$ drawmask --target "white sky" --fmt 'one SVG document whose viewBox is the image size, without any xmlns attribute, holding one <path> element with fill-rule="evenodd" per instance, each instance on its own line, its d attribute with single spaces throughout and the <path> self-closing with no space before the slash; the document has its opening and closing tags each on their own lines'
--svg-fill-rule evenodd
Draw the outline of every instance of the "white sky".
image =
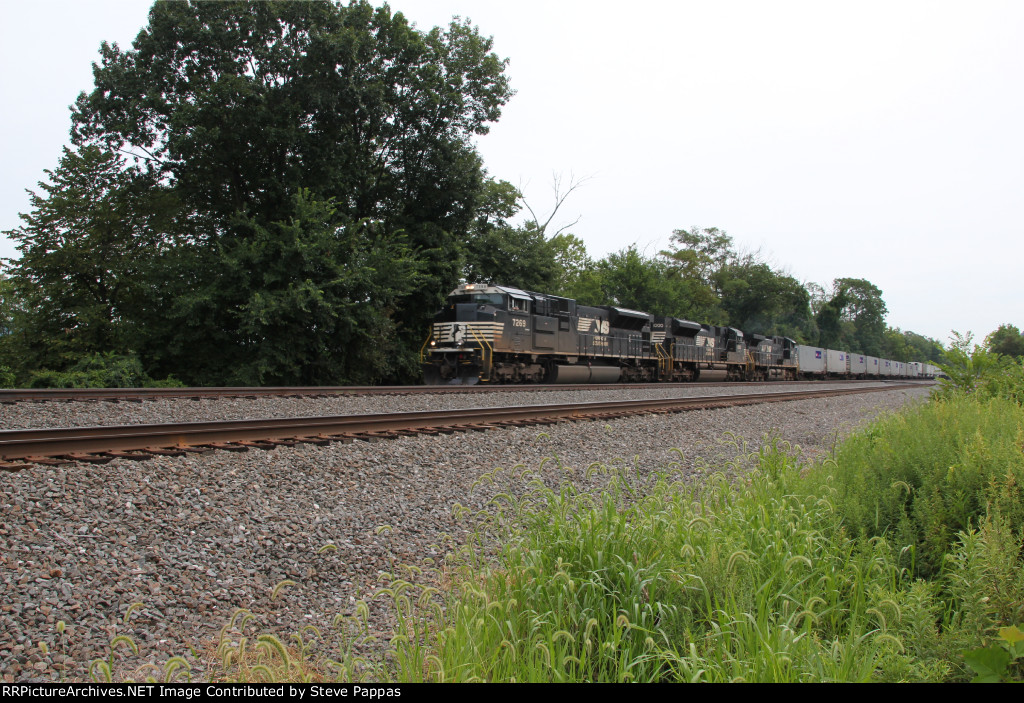
<svg viewBox="0 0 1024 703">
<path fill-rule="evenodd" d="M 622 2 L 397 0 L 391 6 L 426 30 L 457 15 L 470 18 L 510 62 L 508 72 L 516 93 L 479 147 L 491 175 L 521 185 L 535 211 L 551 208 L 553 175 L 589 177 L 560 212 L 596 258 L 635 242 L 650 255 L 665 247 L 673 229 L 716 226 L 729 232 L 740 249 L 758 249 L 798 279 L 828 285 L 837 277 L 866 278 L 883 290 L 889 324 L 947 341 L 951 330 L 974 331 L 979 339 L 1005 322 L 1024 327 L 1020 272 L 1024 267 L 1024 6 L 1016 0 L 803 2 L 653 0 L 627 8 Z M 1 86 L 5 109 L 0 112 L 0 231 L 16 227 L 29 207 L 27 194 L 58 162 L 70 125 L 68 106 L 92 84 L 91 66 L 104 39 L 127 48 L 147 19 L 149 0 L 7 0 L 0 34 Z M 0 256 L 15 256 L 13 244 L 0 236 Z"/>
</svg>

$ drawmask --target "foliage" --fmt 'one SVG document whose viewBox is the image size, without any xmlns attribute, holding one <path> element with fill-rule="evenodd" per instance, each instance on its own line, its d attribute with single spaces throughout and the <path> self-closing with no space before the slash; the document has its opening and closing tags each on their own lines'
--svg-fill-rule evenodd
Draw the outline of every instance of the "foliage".
<svg viewBox="0 0 1024 703">
<path fill-rule="evenodd" d="M 909 331 L 904 332 L 897 328 L 886 328 L 883 339 L 881 357 L 906 362 L 916 361 L 931 363 L 942 362 L 945 358 L 943 348 L 938 341 Z"/>
<path fill-rule="evenodd" d="M 614 305 L 664 315 L 671 315 L 693 319 L 706 319 L 706 311 L 698 310 L 692 291 L 692 285 L 683 279 L 670 275 L 668 266 L 662 258 L 649 257 L 640 252 L 635 245 L 631 245 L 594 263 L 592 268 L 577 277 L 572 294 L 580 302 L 587 305 Z"/>
<path fill-rule="evenodd" d="M 463 275 L 467 283 L 481 282 L 505 285 L 527 290 L 551 292 L 556 288 L 560 272 L 553 245 L 532 221 L 516 228 L 507 221 L 519 211 L 520 192 L 508 182 L 489 180 L 485 183 L 466 245 L 466 262 Z"/>
<path fill-rule="evenodd" d="M 995 683 L 1012 681 L 1024 682 L 1024 634 L 1018 626 L 1000 628 L 998 642 L 985 648 L 976 649 L 964 654 L 968 666 L 977 674 L 971 683 Z"/>
<path fill-rule="evenodd" d="M 560 233 L 553 236 L 548 240 L 553 250 L 557 266 L 558 278 L 553 289 L 554 294 L 570 297 L 575 297 L 573 292 L 580 284 L 583 279 L 593 267 L 593 261 L 588 254 L 584 242 L 578 237 L 569 233 Z"/>
<path fill-rule="evenodd" d="M 440 192 L 450 177 L 435 167 L 454 158 L 468 135 L 485 133 L 509 95 L 502 61 L 489 52 L 490 44 L 464 22 L 425 33 L 412 29 L 402 15 L 358 1 L 346 7 L 331 3 L 157 2 L 150 12 L 149 26 L 140 33 L 129 52 L 104 43 L 101 64 L 96 67 L 96 90 L 80 96 L 74 110 L 74 135 L 79 142 L 98 142 L 133 153 L 155 172 L 172 176 L 187 200 L 223 223 L 240 211 L 271 222 L 301 186 L 322 193 L 345 193 L 346 214 L 356 219 L 404 207 L 395 196 L 414 198 L 424 188 Z M 415 180 L 430 177 L 432 184 Z"/>
<path fill-rule="evenodd" d="M 693 226 L 689 231 L 685 230 L 674 230 L 670 238 L 669 249 L 662 252 L 662 256 L 670 260 L 672 266 L 682 277 L 702 283 L 709 288 L 713 288 L 716 274 L 736 257 L 732 245 L 732 238 L 725 232 L 714 227 L 701 229 Z"/>
<path fill-rule="evenodd" d="M 946 362 L 937 364 L 945 377 L 940 380 L 940 386 L 933 393 L 936 398 L 948 399 L 968 395 L 997 383 L 996 379 L 1000 376 L 1000 361 L 996 355 L 973 343 L 975 337 L 969 332 L 966 336 L 954 331 L 945 354 Z"/>
<path fill-rule="evenodd" d="M 715 277 L 722 294 L 722 305 L 728 316 L 729 323 L 747 332 L 784 336 L 801 340 L 808 340 L 814 332 L 807 291 L 796 279 L 776 271 L 753 256 L 747 256 L 723 267 Z"/>
<path fill-rule="evenodd" d="M 152 277 L 170 320 L 155 320 L 142 336 L 156 367 L 195 382 L 294 382 L 409 377 L 424 321 L 459 279 L 464 240 L 478 203 L 484 175 L 471 138 L 485 133 L 510 95 L 504 62 L 491 52 L 491 43 L 466 22 L 422 32 L 410 26 L 403 15 L 359 1 L 343 6 L 328 2 L 157 2 L 131 50 L 103 44 L 93 92 L 79 96 L 73 111 L 74 141 L 132 155 L 136 169 L 177 196 L 188 210 L 189 238 L 166 257 Z M 349 354 L 336 365 L 318 355 L 337 351 L 322 341 L 353 321 L 365 322 L 367 335 L 382 332 L 385 355 Z M 342 256 L 352 248 L 365 253 L 370 243 L 383 245 L 372 261 L 338 258 L 317 272 L 310 254 Z M 305 364 L 287 349 L 292 334 L 300 328 Z M 305 263 L 287 279 L 281 258 Z M 345 233 L 333 248 L 325 245 L 329 233 Z M 396 278 L 382 290 L 378 280 L 385 271 Z M 327 271 L 347 268 L 337 286 Z M 385 267 L 387 255 L 399 252 L 395 268 Z M 368 263 L 377 274 L 357 270 Z M 369 275 L 373 284 L 355 282 Z M 311 223 L 312 210 L 323 220 Z"/>
<path fill-rule="evenodd" d="M 561 192 L 561 179 L 555 178 L 555 205 L 543 221 L 525 200 L 519 190 L 507 182 L 488 179 L 485 183 L 466 245 L 463 279 L 469 283 L 481 282 L 506 285 L 528 290 L 580 299 L 597 299 L 600 295 L 594 283 L 594 263 L 588 255 L 583 241 L 574 235 L 564 231 L 569 225 L 548 236 L 549 225 L 566 200 L 584 181 L 573 180 L 565 192 Z M 520 212 L 524 207 L 532 217 L 519 227 L 511 225 L 509 220 Z"/>
<path fill-rule="evenodd" d="M 13 328 L 16 305 L 15 306 L 16 293 L 13 282 L 0 270 L 0 340 L 13 332 Z"/>
<path fill-rule="evenodd" d="M 787 336 L 803 343 L 817 336 L 810 308 L 811 299 L 808 290 L 791 276 L 774 269 L 756 253 L 741 254 L 733 248 L 731 237 L 719 229 L 694 227 L 689 230 L 676 230 L 671 237 L 669 249 L 661 252 L 671 275 L 680 279 L 686 287 L 686 296 L 691 302 L 691 318 L 703 322 L 731 325 L 752 333 Z"/>
<path fill-rule="evenodd" d="M 691 303 L 692 310 L 685 315 L 677 315 L 712 324 L 728 324 L 728 314 L 723 308 L 721 285 L 718 274 L 735 256 L 732 246 L 732 238 L 717 228 L 703 228 L 693 227 L 689 230 L 675 230 L 670 238 L 669 249 L 661 252 L 661 256 L 665 259 L 670 273 L 686 283 L 686 294 Z"/>
<path fill-rule="evenodd" d="M 937 574 L 958 533 L 978 526 L 987 514 L 1004 517 L 1014 525 L 1024 524 L 1024 464 L 1018 443 L 1024 435 L 1024 409 L 1010 402 L 997 399 L 984 403 L 962 398 L 943 403 L 934 403 L 878 424 L 846 441 L 835 454 L 836 467 L 826 474 L 836 492 L 837 505 L 851 534 L 869 537 L 885 535 L 896 544 L 910 546 L 903 560 L 921 575 Z"/>
<path fill-rule="evenodd" d="M 985 344 L 989 351 L 995 354 L 1019 358 L 1024 357 L 1024 334 L 1014 325 L 1004 324 L 985 338 Z"/>
<path fill-rule="evenodd" d="M 134 330 L 150 309 L 148 273 L 174 240 L 165 233 L 176 212 L 174 199 L 146 178 L 126 171 L 122 157 L 95 147 L 85 147 L 77 152 L 65 149 L 58 168 L 47 173 L 51 181 L 38 184 L 45 194 L 30 193 L 34 212 L 21 216 L 26 224 L 5 234 L 16 242 L 22 257 L 10 262 L 4 314 L 11 338 L 5 341 L 23 376 L 30 369 L 47 368 L 63 370 L 85 355 L 106 352 L 124 354 L 134 351 Z"/>
<path fill-rule="evenodd" d="M 848 527 L 844 503 L 828 477 L 844 460 L 840 456 L 813 471 L 825 474 L 810 476 L 786 446 L 770 440 L 756 454 L 740 454 L 731 470 L 753 465 L 755 470 L 734 482 L 717 473 L 695 486 L 667 473 L 648 476 L 623 465 L 591 465 L 586 477 L 608 476 L 599 493 L 581 492 L 569 481 L 554 490 L 531 478 L 522 498 L 501 492 L 478 528 L 504 543 L 496 564 L 469 555 L 457 588 L 441 605 L 421 611 L 402 606 L 392 655 L 398 681 L 940 681 L 967 679 L 960 651 L 978 643 L 1011 612 L 977 603 L 1012 605 L 1021 594 L 1020 536 L 1006 543 L 1006 527 L 962 531 L 948 545 L 950 574 L 932 581 L 917 580 L 901 563 L 904 548 L 897 535 L 861 539 Z"/>
<path fill-rule="evenodd" d="M 15 290 L 12 282 L 0 270 L 0 387 L 13 387 L 15 383 L 15 375 L 12 367 L 15 363 L 14 354 L 11 349 L 13 342 L 15 303 Z"/>
<path fill-rule="evenodd" d="M 978 393 L 981 398 L 988 398 L 1005 399 L 1020 405 L 1024 405 L 1024 359 L 1013 361 L 1007 358 L 1001 357 L 999 364 L 999 372 L 990 374 L 985 380 Z"/>
<path fill-rule="evenodd" d="M 84 357 L 65 371 L 39 370 L 31 374 L 27 387 L 38 388 L 128 388 L 151 387 L 177 387 L 183 385 L 172 377 L 159 381 L 154 380 L 146 374 L 139 358 L 134 355 L 118 355 L 112 352 L 90 354 Z"/>
<path fill-rule="evenodd" d="M 834 280 L 831 297 L 825 303 L 819 303 L 816 320 L 819 331 L 818 346 L 849 350 L 882 358 L 885 329 L 884 319 L 887 309 L 882 297 L 882 290 L 865 279 L 840 278 Z"/>
<path fill-rule="evenodd" d="M 237 359 L 237 381 L 244 384 L 273 385 L 289 382 L 304 385 L 325 385 L 335 381 L 366 384 L 391 373 L 390 360 L 402 355 L 393 314 L 399 298 L 410 294 L 420 282 L 422 263 L 416 259 L 403 236 L 391 234 L 370 222 L 342 222 L 335 215 L 335 203 L 316 200 L 307 190 L 295 195 L 294 216 L 288 221 L 262 226 L 253 221 L 250 236 L 233 242 L 221 258 L 230 273 L 240 277 L 253 271 L 259 278 L 237 310 L 237 327 L 246 342 L 245 360 Z M 375 305 L 359 304 L 371 300 Z"/>
</svg>

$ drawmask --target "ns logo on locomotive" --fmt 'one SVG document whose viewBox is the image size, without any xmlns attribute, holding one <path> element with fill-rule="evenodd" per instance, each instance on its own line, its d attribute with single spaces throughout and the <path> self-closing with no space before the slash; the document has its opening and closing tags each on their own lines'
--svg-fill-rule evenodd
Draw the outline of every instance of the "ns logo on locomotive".
<svg viewBox="0 0 1024 703">
<path fill-rule="evenodd" d="M 697 381 L 702 369 L 724 369 L 727 380 L 757 380 L 811 378 L 933 378 L 938 368 L 918 362 L 904 363 L 841 351 L 798 345 L 791 338 L 746 333 L 736 328 L 710 325 L 613 306 L 582 306 L 572 299 L 495 285 L 463 284 L 449 295 L 446 306 L 435 315 L 431 331 L 420 352 L 426 384 L 521 383 L 525 382 L 586 383 Z"/>
</svg>

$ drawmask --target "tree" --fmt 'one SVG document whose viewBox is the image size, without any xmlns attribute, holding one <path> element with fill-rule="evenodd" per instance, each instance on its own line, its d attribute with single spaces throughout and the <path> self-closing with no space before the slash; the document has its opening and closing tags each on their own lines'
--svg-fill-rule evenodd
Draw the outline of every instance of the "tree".
<svg viewBox="0 0 1024 703">
<path fill-rule="evenodd" d="M 520 227 L 513 226 L 507 221 L 518 212 L 521 193 L 508 182 L 489 180 L 484 185 L 474 222 L 470 230 L 466 248 L 465 280 L 470 283 L 480 282 L 498 284 L 550 293 L 556 287 L 560 272 L 555 249 L 532 220 Z"/>
<path fill-rule="evenodd" d="M 386 295 L 335 303 L 386 310 L 395 333 L 404 341 L 393 365 L 375 372 L 408 377 L 416 366 L 414 353 L 429 315 L 459 279 L 465 239 L 483 186 L 483 170 L 471 138 L 485 133 L 511 95 L 503 61 L 491 52 L 491 43 L 464 21 L 424 33 L 410 27 L 402 14 L 358 0 L 344 6 L 329 2 L 174 2 L 158 0 L 131 50 L 103 44 L 93 92 L 79 96 L 73 111 L 75 143 L 99 145 L 133 156 L 138 168 L 172 189 L 189 208 L 196 231 L 195 245 L 168 274 L 172 280 L 191 280 L 189 300 L 177 309 L 190 323 L 166 343 L 168 366 L 189 369 L 196 378 L 215 378 L 222 368 L 238 369 L 242 377 L 299 381 L 301 374 L 283 357 L 266 356 L 255 362 L 251 346 L 284 342 L 254 337 L 247 318 L 283 246 L 268 246 L 267 237 L 293 236 L 292 220 L 308 235 L 311 203 L 331 203 L 315 211 L 330 219 L 317 225 L 325 232 L 349 232 L 356 223 L 367 223 L 387 251 L 401 249 L 416 259 L 414 288 L 398 281 Z M 302 295 L 277 299 L 277 305 L 291 308 L 287 315 L 312 331 L 319 323 Z M 195 358 L 189 354 L 192 340 L 202 344 L 216 339 L 216 356 Z M 291 282 L 300 287 L 299 270 Z"/>
<path fill-rule="evenodd" d="M 12 334 L 14 316 L 17 304 L 16 301 L 16 294 L 13 283 L 1 270 L 0 273 L 0 341 Z"/>
<path fill-rule="evenodd" d="M 690 230 L 675 230 L 671 236 L 669 249 L 660 252 L 667 265 L 667 275 L 678 279 L 685 292 L 687 315 L 693 319 L 716 324 L 728 324 L 729 315 L 724 306 L 724 293 L 721 288 L 722 281 L 720 273 L 724 267 L 738 258 L 732 247 L 732 239 L 725 232 L 713 227 L 701 229 L 693 226 Z"/>
<path fill-rule="evenodd" d="M 87 354 L 110 351 L 126 353 L 136 350 L 135 327 L 148 310 L 147 277 L 155 262 L 174 242 L 168 233 L 177 211 L 175 199 L 143 175 L 127 171 L 122 157 L 96 147 L 84 147 L 78 152 L 65 149 L 57 169 L 46 172 L 51 181 L 38 184 L 43 193 L 30 192 L 33 212 L 21 215 L 25 225 L 4 233 L 16 242 L 22 256 L 9 264 L 10 285 L 21 304 L 11 313 L 12 343 L 19 349 L 19 365 L 23 372 L 35 368 L 63 369 Z"/>
<path fill-rule="evenodd" d="M 818 345 L 827 348 L 845 347 L 842 313 L 848 301 L 845 292 L 839 287 L 828 301 L 820 304 L 815 320 L 818 331 Z M 862 351 L 858 349 L 854 351 Z"/>
<path fill-rule="evenodd" d="M 826 303 L 820 305 L 815 320 L 819 330 L 818 344 L 825 347 L 844 349 L 873 356 L 882 356 L 885 342 L 884 338 L 886 329 L 884 320 L 887 309 L 882 297 L 882 291 L 865 279 L 840 278 L 834 280 L 832 296 Z"/>
<path fill-rule="evenodd" d="M 0 270 L 0 388 L 13 387 L 15 383 L 15 376 L 13 370 L 15 363 L 15 354 L 12 348 L 14 326 L 14 317 L 17 306 L 16 292 L 11 281 Z"/>
<path fill-rule="evenodd" d="M 805 288 L 795 279 L 772 269 L 768 264 L 758 261 L 755 255 L 749 255 L 743 259 L 723 266 L 715 275 L 716 286 L 722 293 L 722 305 L 728 316 L 729 323 L 747 332 L 794 337 L 801 341 L 806 339 L 811 325 L 810 298 Z"/>
<path fill-rule="evenodd" d="M 884 334 L 884 346 L 880 356 L 887 358 L 907 362 L 915 361 L 922 362 L 933 362 L 944 361 L 944 353 L 941 345 L 938 341 L 910 331 L 903 332 L 898 328 L 887 328 Z"/>
<path fill-rule="evenodd" d="M 557 174 L 553 176 L 552 188 L 554 193 L 554 205 L 546 217 L 539 216 L 520 192 L 519 199 L 531 216 L 533 228 L 540 231 L 542 235 L 547 235 L 547 230 L 553 220 L 570 195 L 590 178 L 580 178 L 570 175 L 568 187 L 563 190 L 562 176 Z M 553 237 L 560 235 L 579 222 L 579 217 L 572 222 L 562 226 L 554 233 Z"/>
<path fill-rule="evenodd" d="M 592 271 L 581 278 L 579 301 L 589 305 L 614 305 L 656 314 L 688 317 L 693 311 L 685 293 L 686 288 L 681 280 L 668 275 L 668 268 L 663 259 L 647 257 L 640 252 L 634 244 L 624 249 L 609 255 L 595 264 Z"/>
<path fill-rule="evenodd" d="M 248 375 L 236 377 L 238 382 L 261 385 L 287 383 L 322 385 L 333 382 L 367 383 L 390 374 L 400 345 L 391 313 L 398 299 L 416 287 L 421 265 L 401 238 L 388 237 L 369 221 L 336 223 L 333 202 L 316 200 L 305 190 L 295 196 L 295 215 L 291 220 L 257 227 L 253 238 L 237 242 L 230 252 L 230 266 L 243 270 L 260 261 L 260 283 L 240 309 L 240 330 L 247 342 L 253 363 L 239 367 Z M 372 299 L 377 305 L 359 304 Z"/>
<path fill-rule="evenodd" d="M 508 182 L 488 179 L 485 183 L 467 245 L 464 277 L 467 282 L 502 283 L 528 290 L 574 297 L 583 273 L 593 264 L 581 239 L 563 230 L 575 223 L 564 226 L 549 237 L 546 233 L 552 220 L 567 198 L 584 181 L 572 179 L 569 189 L 561 193 L 561 180 L 555 178 L 555 206 L 539 225 L 538 217 L 517 188 Z M 512 226 L 508 221 L 519 213 L 524 206 L 532 217 L 519 227 Z"/>
<path fill-rule="evenodd" d="M 1024 357 L 1024 335 L 1016 326 L 1008 324 L 1001 324 L 997 330 L 988 335 L 985 341 L 986 346 L 989 351 L 996 354 L 1018 358 Z"/>
<path fill-rule="evenodd" d="M 570 297 L 576 297 L 575 292 L 582 279 L 593 266 L 593 262 L 586 249 L 584 242 L 578 237 L 569 233 L 560 233 L 555 235 L 548 240 L 553 250 L 557 266 L 558 278 L 552 290 L 554 294 Z"/>
<path fill-rule="evenodd" d="M 882 298 L 882 291 L 865 279 L 842 278 L 836 280 L 836 285 L 843 291 L 846 301 L 843 311 L 843 318 L 853 323 L 853 335 L 845 348 L 850 349 L 857 348 L 862 353 L 874 356 L 881 356 L 885 326 L 885 318 L 887 308 Z"/>
<path fill-rule="evenodd" d="M 685 230 L 674 230 L 671 236 L 669 249 L 660 254 L 669 259 L 671 265 L 682 277 L 703 283 L 709 287 L 713 287 L 716 273 L 737 257 L 732 246 L 732 238 L 725 232 L 714 227 L 701 229 L 693 226 L 689 231 Z"/>
</svg>

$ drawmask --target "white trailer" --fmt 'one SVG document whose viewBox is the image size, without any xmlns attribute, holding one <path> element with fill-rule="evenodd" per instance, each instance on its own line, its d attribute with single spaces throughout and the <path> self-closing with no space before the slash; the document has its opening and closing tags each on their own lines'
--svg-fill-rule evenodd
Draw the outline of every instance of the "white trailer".
<svg viewBox="0 0 1024 703">
<path fill-rule="evenodd" d="M 850 372 L 853 377 L 863 377 L 867 372 L 867 356 L 858 354 L 850 355 Z"/>
<path fill-rule="evenodd" d="M 826 371 L 826 367 L 825 350 L 821 348 L 802 346 L 797 347 L 799 375 L 804 376 L 812 376 L 823 377 Z"/>
<path fill-rule="evenodd" d="M 849 358 L 850 356 L 848 352 L 828 349 L 826 352 L 826 372 L 828 376 L 835 377 L 847 377 L 850 371 Z"/>
</svg>

